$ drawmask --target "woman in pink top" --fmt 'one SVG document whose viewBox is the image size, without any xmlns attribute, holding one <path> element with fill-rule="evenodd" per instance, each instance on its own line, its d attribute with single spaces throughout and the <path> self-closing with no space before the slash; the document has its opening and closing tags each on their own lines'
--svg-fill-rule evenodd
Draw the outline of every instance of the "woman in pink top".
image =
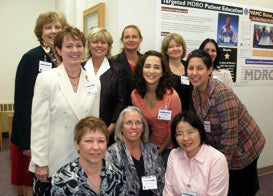
<svg viewBox="0 0 273 196">
<path fill-rule="evenodd" d="M 151 130 L 150 139 L 151 142 L 158 146 L 158 149 L 162 156 L 166 165 L 168 156 L 173 146 L 171 142 L 171 122 L 174 117 L 182 110 L 181 106 L 181 102 L 179 97 L 177 93 L 172 87 L 171 77 L 169 68 L 165 62 L 162 54 L 156 51 L 147 51 L 139 60 L 135 69 L 136 83 L 136 87 L 131 94 L 132 104 L 140 108 L 144 114 L 146 118 Z"/>
<path fill-rule="evenodd" d="M 172 150 L 169 156 L 165 177 L 165 186 L 163 192 L 163 196 L 175 195 L 204 196 L 226 196 L 228 193 L 229 177 L 228 164 L 225 155 L 211 146 L 207 145 L 206 133 L 202 124 L 196 115 L 192 111 L 188 111 L 179 114 L 175 117 L 171 126 L 173 143 L 176 149 Z"/>
</svg>

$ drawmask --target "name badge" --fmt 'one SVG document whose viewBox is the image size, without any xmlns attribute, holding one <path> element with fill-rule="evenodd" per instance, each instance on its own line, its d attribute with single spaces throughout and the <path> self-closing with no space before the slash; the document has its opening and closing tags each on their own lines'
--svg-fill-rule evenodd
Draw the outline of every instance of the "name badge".
<svg viewBox="0 0 273 196">
<path fill-rule="evenodd" d="M 190 85 L 190 84 L 189 80 L 187 76 L 181 76 L 181 84 Z"/>
<path fill-rule="evenodd" d="M 167 120 L 167 121 L 171 120 L 172 111 L 170 110 L 163 109 L 159 109 L 158 115 L 158 119 L 161 120 Z"/>
<path fill-rule="evenodd" d="M 143 190 L 157 189 L 157 181 L 156 176 L 152 175 L 153 176 L 142 176 L 142 178 L 141 178 Z"/>
<path fill-rule="evenodd" d="M 50 62 L 43 61 L 39 61 L 39 71 L 40 73 L 48 70 L 52 69 L 52 63 Z"/>
<path fill-rule="evenodd" d="M 187 192 L 189 191 L 185 192 L 183 191 L 181 196 L 196 196 L 196 193 L 192 192 Z"/>
<path fill-rule="evenodd" d="M 204 127 L 206 132 L 211 132 L 211 126 L 209 121 L 204 121 Z"/>
<path fill-rule="evenodd" d="M 97 89 L 96 84 L 88 82 L 87 82 L 86 86 L 86 90 L 88 94 L 96 94 L 98 90 Z"/>
</svg>

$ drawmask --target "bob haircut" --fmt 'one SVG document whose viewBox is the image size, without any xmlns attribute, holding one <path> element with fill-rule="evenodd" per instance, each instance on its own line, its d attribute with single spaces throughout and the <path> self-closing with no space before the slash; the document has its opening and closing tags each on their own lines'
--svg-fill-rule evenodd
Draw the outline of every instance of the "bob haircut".
<svg viewBox="0 0 273 196">
<path fill-rule="evenodd" d="M 207 141 L 206 133 L 203 125 L 193 111 L 185 111 L 187 112 L 182 112 L 176 115 L 173 120 L 171 126 L 171 133 L 172 141 L 174 145 L 174 147 L 179 147 L 179 146 L 176 139 L 176 128 L 179 122 L 186 122 L 190 124 L 193 127 L 197 129 L 200 135 L 201 144 L 205 143 L 205 144 L 209 143 Z"/>
<path fill-rule="evenodd" d="M 82 119 L 75 125 L 74 132 L 74 141 L 78 143 L 76 144 L 79 144 L 83 136 L 89 131 L 95 132 L 96 131 L 100 131 L 105 135 L 107 143 L 109 142 L 109 135 L 107 127 L 103 120 L 93 116 L 89 116 Z"/>
<path fill-rule="evenodd" d="M 195 50 L 188 54 L 187 61 L 189 66 L 189 61 L 193 58 L 201 58 L 205 65 L 206 65 L 207 69 L 210 69 L 212 66 L 212 61 L 211 57 L 207 52 L 203 50 L 197 50 L 199 49 Z"/>
<path fill-rule="evenodd" d="M 62 31 L 58 32 L 54 40 L 54 46 L 59 49 L 62 49 L 63 42 L 65 37 L 69 37 L 73 39 L 74 40 L 78 40 L 82 42 L 84 48 L 85 46 L 86 40 L 84 34 L 77 28 L 70 26 L 66 26 Z M 63 59 L 61 58 L 63 57 L 59 56 L 61 60 Z"/>
<path fill-rule="evenodd" d="M 183 51 L 181 58 L 181 61 L 186 55 L 186 43 L 183 37 L 177 33 L 173 33 L 166 35 L 163 40 L 161 46 L 161 52 L 165 58 L 169 59 L 169 57 L 167 53 L 170 41 L 173 40 L 177 43 L 182 45 Z"/>
<path fill-rule="evenodd" d="M 213 69 L 214 69 L 218 70 L 220 55 L 221 57 L 221 51 L 219 47 L 218 46 L 218 45 L 214 39 L 212 39 L 208 38 L 204 40 L 201 44 L 199 48 L 199 50 L 203 50 L 205 49 L 205 45 L 208 43 L 212 43 L 215 46 L 216 50 L 216 57 L 213 64 Z"/>
<path fill-rule="evenodd" d="M 140 94 L 143 99 L 147 91 L 146 82 L 143 76 L 143 68 L 145 64 L 146 59 L 151 56 L 154 56 L 159 58 L 161 63 L 163 76 L 160 79 L 156 89 L 156 95 L 158 99 L 162 100 L 164 95 L 165 95 L 167 89 L 171 90 L 171 94 L 173 92 L 173 88 L 172 90 L 173 84 L 170 69 L 161 53 L 153 50 L 149 50 L 145 54 L 141 56 L 135 68 L 136 91 Z"/>
<path fill-rule="evenodd" d="M 108 51 L 106 55 L 106 56 L 108 59 L 111 55 L 112 46 L 113 42 L 113 39 L 110 33 L 104 28 L 94 28 L 88 33 L 87 38 L 87 46 L 88 54 L 87 58 L 91 57 L 92 56 L 90 48 L 90 44 L 93 42 L 100 41 L 106 41 L 108 44 Z"/>
<path fill-rule="evenodd" d="M 115 129 L 115 141 L 123 141 L 123 137 L 122 130 L 123 122 L 125 114 L 129 112 L 137 112 L 141 118 L 143 126 L 143 131 L 140 139 L 141 139 L 142 142 L 147 142 L 149 139 L 149 127 L 145 117 L 141 110 L 137 107 L 133 106 L 129 106 L 122 110 L 116 122 Z"/>
<path fill-rule="evenodd" d="M 62 27 L 63 28 L 67 26 L 68 26 L 68 24 L 66 18 L 62 13 L 52 12 L 46 12 L 39 15 L 36 21 L 36 26 L 35 24 L 34 32 L 39 42 L 42 44 L 43 40 L 42 41 L 43 26 L 50 23 L 54 21 L 59 21 L 61 23 Z"/>
</svg>

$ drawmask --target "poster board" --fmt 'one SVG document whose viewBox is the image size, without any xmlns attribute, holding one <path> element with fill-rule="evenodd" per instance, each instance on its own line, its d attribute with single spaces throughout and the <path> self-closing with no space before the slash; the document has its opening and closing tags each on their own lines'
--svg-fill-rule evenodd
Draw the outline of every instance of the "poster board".
<svg viewBox="0 0 273 196">
<path fill-rule="evenodd" d="M 160 32 L 156 36 L 156 48 L 159 50 L 161 46 L 161 42 L 165 35 L 175 32 L 183 36 L 187 45 L 187 53 L 199 48 L 200 44 L 207 38 L 211 38 L 216 40 L 222 52 L 220 59 L 220 66 L 227 69 L 231 72 L 235 85 L 273 85 L 273 10 L 245 5 L 225 2 L 220 2 L 215 0 L 207 1 L 179 0 L 174 1 L 170 0 L 162 0 L 157 2 L 157 11 L 156 32 Z M 227 19 L 230 20 L 233 29 L 233 33 L 222 33 Z"/>
</svg>

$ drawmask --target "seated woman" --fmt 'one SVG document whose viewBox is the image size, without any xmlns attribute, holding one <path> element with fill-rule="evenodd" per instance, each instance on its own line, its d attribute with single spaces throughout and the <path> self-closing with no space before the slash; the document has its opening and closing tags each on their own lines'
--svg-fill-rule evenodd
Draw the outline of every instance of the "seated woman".
<svg viewBox="0 0 273 196">
<path fill-rule="evenodd" d="M 165 167 L 162 159 L 157 149 L 157 146 L 153 144 L 148 141 L 149 132 L 149 128 L 144 116 L 140 109 L 136 107 L 132 106 L 128 106 L 120 114 L 116 124 L 115 133 L 115 140 L 118 141 L 109 147 L 106 154 L 105 159 L 119 164 L 125 168 L 125 171 L 127 182 L 125 195 L 162 195 L 162 191 L 164 186 L 164 177 Z"/>
<path fill-rule="evenodd" d="M 123 185 L 124 183 L 124 179 L 123 170 L 119 167 L 112 163 L 104 160 L 105 155 L 109 138 L 107 127 L 103 121 L 95 117 L 87 117 L 82 119 L 76 124 L 74 132 L 74 140 L 75 146 L 80 156 L 75 160 L 67 164 L 57 171 L 52 177 L 52 185 L 51 194 L 54 195 L 119 195 L 124 195 Z"/>
<path fill-rule="evenodd" d="M 204 128 L 197 116 L 191 111 L 178 114 L 174 119 L 171 126 L 173 143 L 176 149 L 172 150 L 169 156 L 165 177 L 166 180 L 163 192 L 163 196 L 176 195 L 191 195 L 206 196 L 210 195 L 219 196 L 226 196 L 228 192 L 229 178 L 228 164 L 225 155 L 211 146 L 207 145 L 206 133 Z"/>
</svg>

